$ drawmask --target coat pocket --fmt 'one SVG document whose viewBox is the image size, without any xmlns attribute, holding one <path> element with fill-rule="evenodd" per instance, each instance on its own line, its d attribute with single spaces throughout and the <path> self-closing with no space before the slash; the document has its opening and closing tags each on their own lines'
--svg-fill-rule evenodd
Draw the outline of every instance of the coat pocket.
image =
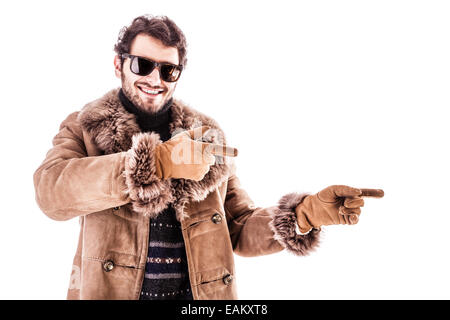
<svg viewBox="0 0 450 320">
<path fill-rule="evenodd" d="M 223 267 L 219 267 L 214 269 L 202 271 L 196 273 L 194 282 L 195 286 L 198 286 L 198 291 L 204 294 L 209 294 L 216 291 L 227 290 L 232 284 L 234 276 L 227 268 Z"/>
<path fill-rule="evenodd" d="M 213 232 L 218 232 L 227 230 L 227 223 L 224 215 L 221 211 L 210 208 L 198 213 L 191 217 L 187 222 L 183 224 L 183 230 L 187 230 L 190 239 L 200 236 L 206 233 Z"/>
<path fill-rule="evenodd" d="M 81 286 L 82 287 L 80 299 L 97 299 L 104 300 L 116 299 L 127 300 L 136 298 L 135 291 L 136 280 L 143 271 L 142 268 L 138 268 L 137 262 L 135 258 L 130 256 L 113 252 L 109 252 L 103 257 L 86 257 L 82 259 Z"/>
<path fill-rule="evenodd" d="M 116 216 L 117 216 L 126 220 L 135 221 L 139 221 L 141 217 L 137 213 L 132 210 L 132 206 L 130 202 L 126 204 L 121 206 L 114 207 L 110 209 L 112 213 Z"/>
<path fill-rule="evenodd" d="M 125 219 L 120 215 L 127 214 L 126 207 L 121 207 L 116 210 L 112 208 L 99 212 L 90 214 L 85 217 L 83 229 L 83 244 L 82 257 L 91 259 L 104 260 L 112 259 L 118 265 L 129 265 L 129 261 L 133 261 L 130 265 L 135 266 L 141 253 L 143 242 L 142 236 L 146 226 L 139 220 Z"/>
</svg>

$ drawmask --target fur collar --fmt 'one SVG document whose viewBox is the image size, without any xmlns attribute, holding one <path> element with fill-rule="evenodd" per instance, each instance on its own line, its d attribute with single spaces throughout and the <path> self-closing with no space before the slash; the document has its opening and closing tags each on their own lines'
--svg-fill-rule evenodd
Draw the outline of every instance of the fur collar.
<svg viewBox="0 0 450 320">
<path fill-rule="evenodd" d="M 128 151 L 132 145 L 132 137 L 141 132 L 134 114 L 129 113 L 122 105 L 118 97 L 119 88 L 112 90 L 99 99 L 87 104 L 78 115 L 82 128 L 91 136 L 96 146 L 106 154 Z M 216 162 L 201 181 L 195 181 L 187 179 L 171 179 L 172 204 L 177 214 L 177 218 L 180 222 L 185 216 L 184 207 L 189 201 L 201 201 L 212 191 L 227 179 L 230 171 L 231 160 L 227 157 L 216 157 Z M 214 128 L 214 135 L 204 138 L 204 141 L 222 144 L 226 144 L 225 135 L 215 120 L 197 111 L 178 100 L 174 99 L 172 106 L 172 117 L 170 121 L 169 128 L 172 135 L 184 130 L 189 130 L 204 125 Z"/>
</svg>

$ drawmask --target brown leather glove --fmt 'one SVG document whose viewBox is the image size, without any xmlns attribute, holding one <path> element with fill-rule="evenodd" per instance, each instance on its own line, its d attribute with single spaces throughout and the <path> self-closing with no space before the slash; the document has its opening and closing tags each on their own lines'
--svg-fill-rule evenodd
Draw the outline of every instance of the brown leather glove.
<svg viewBox="0 0 450 320">
<path fill-rule="evenodd" d="M 206 132 L 211 128 L 207 126 L 203 126 L 194 129 L 183 131 L 174 136 L 169 140 L 156 146 L 155 151 L 156 175 L 160 178 L 164 179 L 173 178 L 180 178 L 189 179 L 197 181 L 201 180 L 208 172 L 210 168 L 215 162 L 215 155 L 222 156 L 237 156 L 238 151 L 234 148 L 195 140 L 196 139 L 201 139 Z"/>
<path fill-rule="evenodd" d="M 299 228 L 302 233 L 306 233 L 313 228 L 320 228 L 321 226 L 341 224 L 357 224 L 361 211 L 360 207 L 364 206 L 364 201 L 361 197 L 373 197 L 380 198 L 384 196 L 384 191 L 380 189 L 358 189 L 343 185 L 333 185 L 328 187 L 316 194 L 305 197 L 301 203 L 295 208 Z"/>
</svg>

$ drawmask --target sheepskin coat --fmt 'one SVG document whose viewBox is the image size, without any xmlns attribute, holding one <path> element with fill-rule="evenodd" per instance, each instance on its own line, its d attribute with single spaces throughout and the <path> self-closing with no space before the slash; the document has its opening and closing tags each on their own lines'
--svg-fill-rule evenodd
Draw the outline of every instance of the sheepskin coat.
<svg viewBox="0 0 450 320">
<path fill-rule="evenodd" d="M 182 179 L 159 179 L 155 172 L 154 148 L 161 142 L 158 134 L 151 132 L 141 132 L 134 115 L 126 111 L 118 97 L 119 89 L 115 89 L 77 111 L 72 113 L 63 121 L 43 162 L 33 175 L 37 205 L 49 218 L 62 221 L 78 217 L 80 226 L 79 242 L 74 258 L 67 299 L 139 299 L 147 259 L 150 220 L 171 204 L 181 225 L 185 245 L 193 299 L 237 299 L 235 270 L 233 252 L 242 256 L 256 256 L 274 253 L 286 249 L 298 255 L 305 255 L 318 244 L 319 231 L 314 230 L 304 236 L 296 232 L 295 208 L 306 194 L 291 193 L 282 197 L 277 205 L 268 208 L 256 207 L 246 192 L 241 187 L 232 158 L 220 157 L 201 181 Z M 172 116 L 169 127 L 172 134 L 204 125 L 214 128 L 215 133 L 203 141 L 226 144 L 224 132 L 214 120 L 175 99 L 172 106 Z"/>
</svg>

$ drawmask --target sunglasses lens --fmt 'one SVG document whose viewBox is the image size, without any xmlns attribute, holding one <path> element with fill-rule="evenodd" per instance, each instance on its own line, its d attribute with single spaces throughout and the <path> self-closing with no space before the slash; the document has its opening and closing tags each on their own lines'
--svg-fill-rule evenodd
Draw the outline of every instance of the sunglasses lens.
<svg viewBox="0 0 450 320">
<path fill-rule="evenodd" d="M 153 62 L 137 57 L 133 57 L 131 61 L 131 63 L 130 67 L 132 72 L 136 74 L 141 76 L 145 76 L 151 73 L 155 67 L 155 65 Z"/>
<path fill-rule="evenodd" d="M 161 68 L 161 77 L 164 81 L 171 82 L 177 81 L 181 73 L 181 69 L 177 66 L 169 65 L 162 65 Z"/>
<path fill-rule="evenodd" d="M 152 72 L 158 64 L 154 62 L 137 56 L 128 55 L 131 59 L 130 68 L 133 73 L 140 76 L 146 76 L 152 73 Z M 174 82 L 178 80 L 181 74 L 182 67 L 174 65 L 168 64 L 160 64 L 160 75 L 162 80 L 169 82 Z"/>
</svg>

